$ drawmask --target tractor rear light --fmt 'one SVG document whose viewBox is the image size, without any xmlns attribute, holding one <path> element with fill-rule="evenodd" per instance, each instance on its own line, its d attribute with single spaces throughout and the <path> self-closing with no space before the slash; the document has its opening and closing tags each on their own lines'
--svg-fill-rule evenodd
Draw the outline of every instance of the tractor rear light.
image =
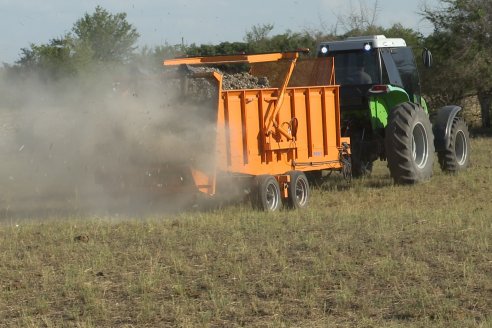
<svg viewBox="0 0 492 328">
<path fill-rule="evenodd" d="M 369 91 L 370 93 L 377 94 L 389 93 L 390 90 L 388 85 L 373 85 Z"/>
</svg>

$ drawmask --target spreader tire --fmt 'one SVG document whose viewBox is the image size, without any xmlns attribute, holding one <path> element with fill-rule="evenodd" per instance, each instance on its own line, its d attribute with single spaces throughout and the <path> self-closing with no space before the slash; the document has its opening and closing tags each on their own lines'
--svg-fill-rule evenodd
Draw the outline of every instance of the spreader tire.
<svg viewBox="0 0 492 328">
<path fill-rule="evenodd" d="M 470 144 L 468 128 L 464 120 L 460 117 L 455 117 L 451 126 L 449 140 L 444 150 L 438 152 L 438 159 L 440 166 L 443 171 L 454 173 L 466 169 L 469 163 L 470 149 Z"/>
<path fill-rule="evenodd" d="M 397 184 L 413 184 L 428 180 L 432 175 L 434 155 L 434 147 L 432 127 L 428 116 L 420 105 L 409 102 L 405 102 L 397 106 L 391 111 L 385 133 L 385 147 L 386 155 L 391 176 Z"/>
<path fill-rule="evenodd" d="M 310 189 L 308 180 L 304 172 L 300 171 L 289 171 L 290 178 L 290 182 L 288 184 L 288 194 L 287 203 L 288 207 L 296 209 L 303 208 L 307 206 L 310 195 Z"/>
<path fill-rule="evenodd" d="M 271 212 L 279 210 L 282 206 L 282 203 L 280 187 L 278 182 L 273 176 L 269 175 L 260 175 L 255 178 L 255 190 L 253 194 L 253 206 L 260 210 Z"/>
</svg>

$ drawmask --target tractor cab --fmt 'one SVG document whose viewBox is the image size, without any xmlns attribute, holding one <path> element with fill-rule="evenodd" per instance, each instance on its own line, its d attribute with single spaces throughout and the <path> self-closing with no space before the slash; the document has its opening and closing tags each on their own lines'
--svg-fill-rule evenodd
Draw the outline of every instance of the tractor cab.
<svg viewBox="0 0 492 328">
<path fill-rule="evenodd" d="M 321 42 L 318 48 L 318 57 L 329 56 L 335 58 L 336 83 L 341 85 L 341 107 L 344 120 L 351 121 L 351 125 L 371 122 L 371 129 L 385 128 L 385 118 L 371 119 L 372 113 L 368 109 L 372 107 L 369 101 L 371 96 L 388 98 L 389 91 L 397 91 L 397 103 L 403 98 L 422 105 L 427 110 L 421 96 L 419 77 L 412 50 L 402 38 L 387 38 L 381 35 L 376 36 L 350 37 L 343 41 Z"/>
</svg>

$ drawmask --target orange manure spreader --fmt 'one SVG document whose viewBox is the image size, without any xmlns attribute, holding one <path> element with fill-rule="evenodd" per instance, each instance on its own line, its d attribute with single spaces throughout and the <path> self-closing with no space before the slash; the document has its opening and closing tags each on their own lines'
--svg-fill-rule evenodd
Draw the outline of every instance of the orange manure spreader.
<svg viewBox="0 0 492 328">
<path fill-rule="evenodd" d="M 197 135 L 192 158 L 184 166 L 188 172 L 179 179 L 183 190 L 194 190 L 205 195 L 218 197 L 233 195 L 250 199 L 254 207 L 266 211 L 276 211 L 284 205 L 294 208 L 301 208 L 307 205 L 310 194 L 310 179 L 320 177 L 323 170 L 334 170 L 342 172 L 346 176 L 350 176 L 350 139 L 341 137 L 339 103 L 339 88 L 335 83 L 333 59 L 328 57 L 320 58 L 300 58 L 300 52 L 260 54 L 178 58 L 163 61 L 165 66 L 173 66 L 180 80 L 180 96 L 183 101 L 196 97 L 194 113 L 198 115 L 187 115 L 185 105 L 181 108 L 183 119 L 196 121 Z M 237 66 L 250 72 L 242 75 L 262 81 L 263 85 L 251 87 L 230 86 L 226 78 L 240 73 L 226 74 L 221 72 L 237 72 Z"/>
</svg>

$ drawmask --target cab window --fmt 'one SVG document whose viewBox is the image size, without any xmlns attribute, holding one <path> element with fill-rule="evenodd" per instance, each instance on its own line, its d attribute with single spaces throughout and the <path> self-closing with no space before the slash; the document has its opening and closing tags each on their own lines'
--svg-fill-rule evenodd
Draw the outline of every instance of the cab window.
<svg viewBox="0 0 492 328">
<path fill-rule="evenodd" d="M 376 51 L 371 50 L 369 51 L 345 52 L 341 52 L 334 54 L 335 60 L 335 73 L 337 83 L 341 85 L 358 85 L 375 84 L 380 83 L 378 57 Z"/>
<path fill-rule="evenodd" d="M 412 99 L 413 96 L 420 97 L 420 91 L 419 78 L 417 68 L 415 63 L 413 54 L 412 49 L 408 47 L 402 48 L 391 48 L 391 55 L 399 73 L 404 87 Z"/>
</svg>

